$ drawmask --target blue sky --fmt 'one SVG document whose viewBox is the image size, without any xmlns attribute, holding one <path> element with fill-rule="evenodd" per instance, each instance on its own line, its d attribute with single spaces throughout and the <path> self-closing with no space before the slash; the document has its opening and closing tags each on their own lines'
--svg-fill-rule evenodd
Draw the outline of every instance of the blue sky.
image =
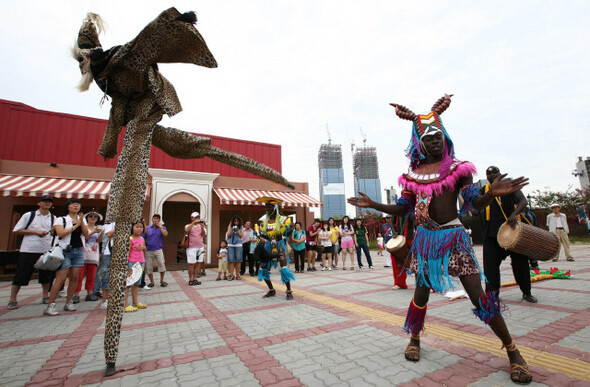
<svg viewBox="0 0 590 387">
<path fill-rule="evenodd" d="M 350 142 L 362 143 L 360 127 L 367 136 L 367 145 L 377 146 L 382 187 L 397 186 L 397 177 L 408 168 L 403 152 L 410 138 L 411 122 L 398 119 L 388 102 L 398 102 L 418 113 L 427 112 L 435 101 L 445 93 L 455 94 L 451 106 L 441 117 L 455 144 L 457 158 L 474 162 L 480 173 L 476 178 L 485 178 L 485 169 L 492 163 L 511 176 L 527 175 L 531 182 L 524 194 L 536 189 L 562 190 L 579 185 L 572 173 L 578 156 L 590 156 L 590 137 L 586 132 L 584 114 L 590 111 L 590 52 L 587 47 L 590 34 L 590 3 L 583 1 L 505 1 L 483 2 L 461 1 L 220 1 L 177 1 L 173 4 L 182 12 L 193 9 L 199 16 L 198 28 L 220 65 L 216 70 L 183 64 L 160 65 L 161 71 L 175 86 L 185 111 L 172 118 L 165 118 L 162 124 L 189 131 L 281 144 L 283 153 L 283 174 L 292 181 L 309 181 L 311 196 L 318 197 L 317 153 L 321 144 L 327 142 L 326 123 L 330 129 L 332 142 L 343 145 L 347 196 L 353 194 Z M 89 92 L 79 93 L 75 88 L 79 79 L 77 63 L 68 56 L 83 17 L 89 10 L 100 14 L 109 25 L 101 40 L 104 48 L 128 42 L 167 6 L 158 1 L 21 1 L 0 3 L 0 48 L 3 53 L 0 98 L 19 101 L 37 108 L 107 119 L 110 106 L 99 107 L 101 92 L 94 84 Z"/>
</svg>

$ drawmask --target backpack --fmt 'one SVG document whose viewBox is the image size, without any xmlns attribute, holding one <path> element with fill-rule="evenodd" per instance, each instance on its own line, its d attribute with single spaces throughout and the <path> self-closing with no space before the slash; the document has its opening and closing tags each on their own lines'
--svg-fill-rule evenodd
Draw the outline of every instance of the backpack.
<svg viewBox="0 0 590 387">
<path fill-rule="evenodd" d="M 29 212 L 30 216 L 30 217 L 24 229 L 28 229 L 32 223 L 36 215 L 36 210 Z M 50 213 L 51 217 L 51 230 L 53 227 L 55 217 L 54 215 Z"/>
</svg>

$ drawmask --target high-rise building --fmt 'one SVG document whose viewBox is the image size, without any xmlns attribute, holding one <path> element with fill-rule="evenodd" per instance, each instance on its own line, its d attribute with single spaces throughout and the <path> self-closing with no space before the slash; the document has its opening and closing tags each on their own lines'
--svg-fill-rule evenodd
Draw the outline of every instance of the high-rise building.
<svg viewBox="0 0 590 387">
<path fill-rule="evenodd" d="M 355 149 L 353 156 L 353 169 L 355 193 L 359 191 L 364 193 L 376 202 L 381 203 L 382 201 L 381 186 L 379 176 L 376 147 L 363 146 Z M 356 207 L 356 211 L 357 217 L 361 212 L 374 211 L 374 210 Z"/>
<path fill-rule="evenodd" d="M 589 176 L 590 168 L 590 157 L 588 157 L 584 160 L 580 157 L 578 157 L 578 161 L 576 163 L 576 169 L 571 173 L 579 178 L 580 186 L 582 189 L 586 189 L 590 187 L 590 174 Z"/>
<path fill-rule="evenodd" d="M 346 213 L 346 205 L 344 179 L 342 160 L 342 152 L 341 145 L 335 145 L 330 143 L 321 145 L 318 156 L 320 200 L 323 204 L 321 211 L 321 215 L 323 220 L 333 217 L 341 219 Z"/>
</svg>

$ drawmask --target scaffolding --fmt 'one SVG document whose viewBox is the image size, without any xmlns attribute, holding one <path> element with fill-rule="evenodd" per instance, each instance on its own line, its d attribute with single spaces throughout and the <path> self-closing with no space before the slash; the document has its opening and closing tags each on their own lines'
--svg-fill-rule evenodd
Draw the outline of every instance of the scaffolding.
<svg viewBox="0 0 590 387">
<path fill-rule="evenodd" d="M 328 144 L 322 144 L 319 151 L 318 156 L 318 168 L 321 174 L 321 169 L 338 169 L 342 168 L 342 152 L 341 145 L 335 145 L 330 143 Z"/>
<path fill-rule="evenodd" d="M 355 180 L 364 179 L 378 179 L 379 176 L 376 147 L 363 146 L 356 149 L 353 156 L 353 172 Z"/>
</svg>

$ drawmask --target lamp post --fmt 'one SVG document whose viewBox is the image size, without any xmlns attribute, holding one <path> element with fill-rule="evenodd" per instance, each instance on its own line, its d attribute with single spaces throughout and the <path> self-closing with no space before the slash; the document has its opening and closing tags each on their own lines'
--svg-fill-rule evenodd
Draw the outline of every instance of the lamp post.
<svg viewBox="0 0 590 387">
<path fill-rule="evenodd" d="M 533 208 L 532 203 L 532 198 L 530 194 L 527 194 L 527 199 L 529 207 L 532 211 Z"/>
</svg>

